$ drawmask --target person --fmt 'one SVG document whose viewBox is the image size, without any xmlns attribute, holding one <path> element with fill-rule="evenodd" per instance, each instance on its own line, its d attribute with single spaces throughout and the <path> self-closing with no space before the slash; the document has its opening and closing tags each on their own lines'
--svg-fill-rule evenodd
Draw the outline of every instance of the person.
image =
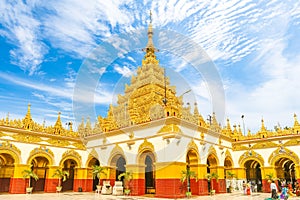
<svg viewBox="0 0 300 200">
<path fill-rule="evenodd" d="M 280 195 L 280 199 L 285 200 L 289 199 L 288 198 L 288 187 L 289 186 L 285 185 L 282 187 L 282 191 Z"/>
<path fill-rule="evenodd" d="M 277 199 L 277 194 L 278 190 L 274 180 L 273 179 L 271 185 L 270 183 L 271 195 L 272 200 L 273 199 Z"/>
<path fill-rule="evenodd" d="M 247 182 L 243 181 L 243 186 L 242 184 L 243 188 L 244 196 L 246 193 L 246 183 Z"/>
<path fill-rule="evenodd" d="M 300 187 L 298 183 L 296 185 L 295 191 L 296 189 L 296 196 L 300 196 Z"/>
<path fill-rule="evenodd" d="M 247 195 L 251 195 L 252 194 L 251 187 L 251 182 L 248 182 L 246 185 L 246 193 Z"/>
</svg>

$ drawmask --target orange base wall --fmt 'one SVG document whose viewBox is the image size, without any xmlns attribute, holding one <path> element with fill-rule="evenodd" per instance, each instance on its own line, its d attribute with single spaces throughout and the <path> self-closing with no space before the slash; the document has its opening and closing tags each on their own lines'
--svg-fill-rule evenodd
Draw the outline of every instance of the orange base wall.
<svg viewBox="0 0 300 200">
<path fill-rule="evenodd" d="M 45 186 L 44 191 L 50 193 L 54 193 L 56 192 L 56 188 L 58 185 L 58 179 L 46 179 L 45 182 Z"/>
<path fill-rule="evenodd" d="M 143 179 L 133 179 L 130 183 L 130 190 L 131 190 L 130 194 L 134 196 L 140 195 L 144 195 L 145 193 L 145 180 Z"/>
<path fill-rule="evenodd" d="M 263 179 L 262 182 L 262 191 L 266 193 L 267 193 L 271 192 L 270 187 L 270 183 L 265 179 Z"/>
<path fill-rule="evenodd" d="M 180 179 L 156 179 L 156 197 L 169 198 L 180 198 L 185 197 L 185 193 L 181 181 L 180 183 Z"/>
<path fill-rule="evenodd" d="M 74 179 L 73 191 L 76 192 L 78 192 L 80 187 L 81 189 L 82 187 L 82 192 L 91 192 L 92 190 L 93 184 L 93 180 L 91 179 Z"/>
<path fill-rule="evenodd" d="M 225 179 L 218 179 L 216 191 L 218 193 L 226 193 L 226 184 Z"/>
<path fill-rule="evenodd" d="M 198 191 L 197 195 L 208 195 L 208 183 L 206 179 L 199 179 L 197 182 Z"/>
<path fill-rule="evenodd" d="M 25 194 L 26 192 L 26 180 L 22 178 L 11 178 L 10 182 L 10 186 L 9 193 L 14 194 Z"/>
</svg>

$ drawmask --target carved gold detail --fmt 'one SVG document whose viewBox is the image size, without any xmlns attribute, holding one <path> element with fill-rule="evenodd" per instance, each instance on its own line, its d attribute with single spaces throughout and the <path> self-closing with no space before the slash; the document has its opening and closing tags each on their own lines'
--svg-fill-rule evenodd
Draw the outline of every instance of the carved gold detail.
<svg viewBox="0 0 300 200">
<path fill-rule="evenodd" d="M 244 166 L 245 162 L 249 160 L 254 160 L 258 161 L 261 167 L 265 166 L 264 165 L 264 161 L 263 157 L 259 154 L 252 150 L 249 150 L 247 151 L 243 154 L 240 156 L 239 160 L 239 164 L 240 166 Z"/>
<path fill-rule="evenodd" d="M 83 143 L 79 142 L 76 142 L 71 144 L 78 149 L 85 150 L 86 148 L 86 147 Z"/>
<path fill-rule="evenodd" d="M 155 152 L 154 147 L 155 146 L 146 139 L 144 139 L 144 142 L 139 146 L 138 153 L 141 153 L 146 150 L 150 150 L 151 152 Z"/>
<path fill-rule="evenodd" d="M 15 139 L 15 140 L 28 143 L 33 143 L 40 142 L 43 140 L 40 137 L 27 134 L 19 134 L 21 133 L 11 136 Z"/>
<path fill-rule="evenodd" d="M 0 143 L 0 152 L 2 153 L 6 153 L 12 156 L 14 160 L 15 165 L 16 164 L 19 164 L 21 160 L 21 151 L 13 144 L 7 141 L 5 142 Z"/>
<path fill-rule="evenodd" d="M 108 160 L 109 165 L 114 166 L 116 166 L 117 158 L 121 157 L 125 158 L 123 149 L 117 144 L 116 144 L 114 148 L 112 150 L 109 157 L 109 162 Z"/>
<path fill-rule="evenodd" d="M 208 154 L 212 154 L 217 155 L 216 149 L 215 149 L 213 145 L 211 145 L 208 150 Z"/>
<path fill-rule="evenodd" d="M 90 151 L 89 156 L 89 157 L 98 158 L 99 156 L 96 150 L 94 148 Z"/>
<path fill-rule="evenodd" d="M 79 166 L 80 167 L 81 165 L 81 161 L 82 159 L 79 153 L 74 150 L 67 150 L 67 151 L 63 153 L 61 163 L 60 161 L 60 166 L 62 166 L 63 162 L 69 158 L 73 158 L 77 163 Z"/>
<path fill-rule="evenodd" d="M 64 139 L 60 140 L 61 139 L 55 139 L 51 138 L 45 141 L 52 145 L 63 147 L 69 146 L 70 144 L 70 142 Z"/>
<path fill-rule="evenodd" d="M 298 158 L 297 154 L 290 150 L 282 146 L 278 148 L 270 155 L 270 156 L 268 160 L 269 164 L 272 166 L 274 166 L 276 161 L 280 159 L 281 158 L 287 158 L 291 160 L 296 164 L 297 163 L 299 163 L 299 156 Z"/>
<path fill-rule="evenodd" d="M 182 134 L 182 131 L 181 130 L 177 125 L 173 124 L 168 124 L 170 125 L 166 125 L 161 128 L 158 132 L 159 133 L 178 133 Z"/>
<path fill-rule="evenodd" d="M 195 150 L 198 154 L 198 147 L 194 140 L 193 139 L 189 142 L 187 150 L 189 151 L 190 150 Z"/>
<path fill-rule="evenodd" d="M 248 147 L 243 145 L 234 144 L 233 143 L 232 148 L 234 151 L 239 151 L 248 150 Z"/>
<path fill-rule="evenodd" d="M 27 163 L 30 164 L 31 164 L 32 159 L 35 157 L 39 156 L 47 158 L 49 162 L 49 165 L 52 165 L 53 163 L 54 158 L 54 154 L 50 149 L 43 145 L 38 148 L 33 149 L 30 153 L 29 159 L 28 159 Z"/>
<path fill-rule="evenodd" d="M 38 148 L 36 148 L 30 152 L 30 156 L 32 156 L 38 153 L 45 153 L 50 155 L 48 156 L 54 157 L 54 154 L 50 149 L 43 145 L 42 145 Z"/>
<path fill-rule="evenodd" d="M 296 146 L 300 144 L 300 140 L 298 139 L 292 139 L 288 141 L 283 144 L 283 146 Z"/>
<path fill-rule="evenodd" d="M 134 134 L 135 133 L 131 132 L 129 134 L 129 139 L 132 139 L 130 140 L 134 139 Z"/>
<path fill-rule="evenodd" d="M 233 160 L 231 154 L 229 150 L 227 149 L 225 153 L 225 158 L 228 157 L 232 160 L 231 161 Z"/>
<path fill-rule="evenodd" d="M 5 134 L 4 133 L 0 131 L 0 137 L 5 136 L 7 135 Z"/>
<path fill-rule="evenodd" d="M 253 149 L 260 149 L 267 148 L 278 147 L 278 144 L 275 143 L 270 141 L 264 141 L 266 142 L 258 143 L 252 146 Z"/>
</svg>

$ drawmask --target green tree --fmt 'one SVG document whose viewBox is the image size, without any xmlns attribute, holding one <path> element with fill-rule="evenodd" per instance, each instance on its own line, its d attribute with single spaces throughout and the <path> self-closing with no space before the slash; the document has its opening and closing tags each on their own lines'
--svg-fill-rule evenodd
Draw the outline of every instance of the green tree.
<svg viewBox="0 0 300 200">
<path fill-rule="evenodd" d="M 100 185 L 101 174 L 102 174 L 106 175 L 106 171 L 105 173 L 106 168 L 99 165 L 94 165 L 92 168 L 92 172 L 94 180 L 96 177 L 97 177 L 99 181 L 98 183 L 99 187 Z"/>
<path fill-rule="evenodd" d="M 28 186 L 30 189 L 31 185 L 31 178 L 35 179 L 37 181 L 39 179 L 37 175 L 38 174 L 34 174 L 36 173 L 31 169 L 27 170 L 23 170 L 22 174 L 23 172 L 23 177 L 24 179 L 29 178 L 29 182 Z"/>
<path fill-rule="evenodd" d="M 217 173 L 213 172 L 213 173 L 210 174 L 209 172 L 206 176 L 206 177 L 208 181 L 211 181 L 211 190 L 215 190 L 213 188 L 213 181 L 210 180 L 216 179 L 216 181 L 218 181 L 218 177 L 219 177 Z"/>
<path fill-rule="evenodd" d="M 277 179 L 274 175 L 273 173 L 268 173 L 270 174 L 266 174 L 265 178 L 269 181 L 267 182 L 271 182 L 277 180 Z"/>
<path fill-rule="evenodd" d="M 130 182 L 133 178 L 133 174 L 132 171 L 128 171 L 121 173 L 118 177 L 119 180 L 121 180 L 123 176 L 124 178 L 124 183 L 125 189 L 125 193 L 129 194 L 130 190 Z"/>
<path fill-rule="evenodd" d="M 181 178 L 180 180 L 183 184 L 186 180 L 187 182 L 187 196 L 191 195 L 190 186 L 190 182 L 191 178 L 195 178 L 197 182 L 198 178 L 195 172 L 190 170 L 190 168 L 185 169 L 187 170 L 182 170 L 181 173 Z"/>
<path fill-rule="evenodd" d="M 227 171 L 227 178 L 230 179 L 230 183 L 229 187 L 230 193 L 232 191 L 233 187 L 232 186 L 232 182 L 233 178 L 237 177 L 236 176 L 233 172 L 229 171 Z"/>
<path fill-rule="evenodd" d="M 61 182 L 62 182 L 66 181 L 69 176 L 69 172 L 63 170 L 59 168 L 60 169 L 56 169 L 55 172 L 52 177 L 58 177 L 58 182 L 59 180 L 58 184 L 58 187 L 61 187 Z"/>
</svg>

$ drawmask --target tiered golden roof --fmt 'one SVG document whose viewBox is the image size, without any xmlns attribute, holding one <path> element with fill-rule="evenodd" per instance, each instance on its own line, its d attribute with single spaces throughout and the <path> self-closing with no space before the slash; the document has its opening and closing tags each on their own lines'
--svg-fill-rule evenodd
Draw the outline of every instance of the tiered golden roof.
<svg viewBox="0 0 300 200">
<path fill-rule="evenodd" d="M 17 130 L 26 130 L 32 133 L 45 134 L 77 139 L 88 136 L 98 134 L 103 134 L 111 131 L 130 126 L 140 124 L 167 117 L 175 117 L 211 131 L 218 133 L 230 139 L 234 142 L 245 141 L 263 138 L 273 138 L 271 137 L 294 135 L 300 133 L 300 125 L 294 113 L 294 126 L 289 128 L 284 128 L 278 127 L 273 131 L 267 130 L 262 119 L 261 124 L 261 128 L 258 132 L 254 134 L 249 131 L 247 135 L 243 135 L 240 125 L 231 127 L 229 119 L 227 119 L 227 125 L 223 128 L 219 125 L 214 112 L 208 124 L 203 118 L 198 110 L 196 102 L 192 113 L 190 105 L 184 106 L 182 96 L 176 96 L 176 87 L 171 85 L 164 69 L 160 65 L 155 53 L 158 52 L 153 43 L 153 35 L 152 20 L 151 18 L 148 29 L 148 43 L 144 49 L 145 55 L 141 65 L 137 70 L 137 74 L 132 76 L 130 84 L 125 86 L 124 95 L 118 95 L 117 105 L 110 105 L 108 110 L 107 117 L 103 117 L 99 116 L 93 128 L 88 117 L 86 123 L 83 118 L 75 133 L 73 130 L 71 121 L 69 124 L 69 130 L 63 128 L 59 112 L 55 126 L 45 126 L 45 122 L 41 125 L 33 121 L 31 116 L 30 103 L 28 106 L 27 112 L 23 120 L 10 120 L 9 115 L 4 119 L 0 119 L 0 126 L 5 127 L 11 127 Z M 37 137 L 33 134 L 26 135 L 19 134 L 17 137 L 22 140 L 39 142 L 42 141 L 41 136 Z M 61 140 L 51 138 L 46 141 L 53 145 L 68 145 L 70 144 L 66 139 L 62 139 L 66 142 L 62 144 Z M 200 139 L 204 140 L 204 133 L 201 132 Z M 82 144 L 76 143 L 76 145 L 82 147 Z M 0 137 L 4 134 L 0 132 Z"/>
</svg>

